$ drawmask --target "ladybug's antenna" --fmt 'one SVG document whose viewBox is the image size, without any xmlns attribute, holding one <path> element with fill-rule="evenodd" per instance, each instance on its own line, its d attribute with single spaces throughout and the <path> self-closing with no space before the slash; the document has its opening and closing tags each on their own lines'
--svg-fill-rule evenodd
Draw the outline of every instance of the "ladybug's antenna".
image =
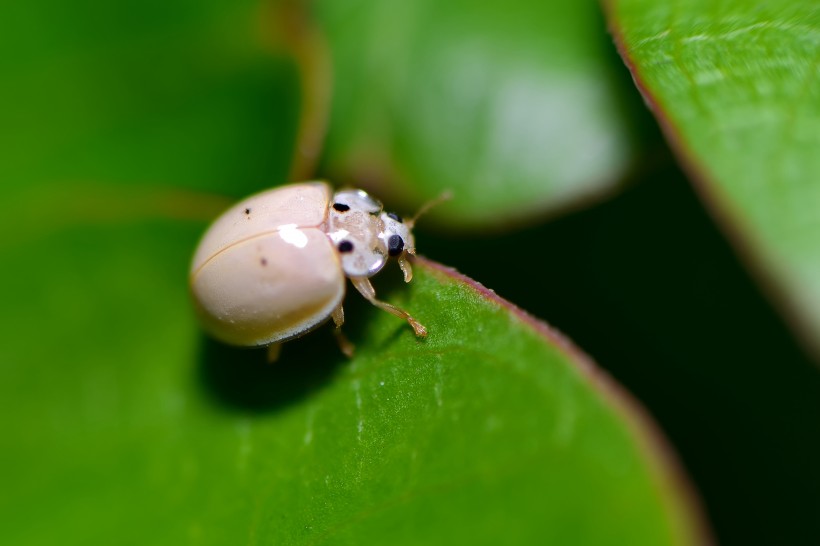
<svg viewBox="0 0 820 546">
<path fill-rule="evenodd" d="M 446 190 L 437 197 L 429 201 L 422 205 L 413 217 L 405 221 L 405 224 L 410 228 L 412 228 L 419 217 L 427 213 L 432 208 L 440 204 L 449 200 L 453 197 L 452 191 Z"/>
</svg>

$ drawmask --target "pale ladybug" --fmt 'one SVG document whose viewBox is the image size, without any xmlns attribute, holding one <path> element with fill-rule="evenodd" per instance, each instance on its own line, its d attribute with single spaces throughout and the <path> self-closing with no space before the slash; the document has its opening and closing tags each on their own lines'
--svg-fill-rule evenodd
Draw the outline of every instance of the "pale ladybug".
<svg viewBox="0 0 820 546">
<path fill-rule="evenodd" d="M 334 321 L 342 350 L 349 354 L 353 348 L 340 333 L 344 318 L 342 303 L 345 293 L 345 277 L 349 278 L 356 289 L 374 305 L 407 321 L 419 338 L 427 335 L 427 329 L 404 310 L 376 299 L 375 291 L 369 279 L 383 268 L 390 257 L 396 258 L 407 282 L 413 277 L 407 255 L 416 253 L 411 229 L 415 219 L 404 221 L 396 214 L 384 212 L 381 203 L 362 190 L 346 189 L 335 192 L 325 182 L 310 182 L 283 186 L 254 195 L 233 206 L 216 219 L 204 235 L 194 255 L 190 272 L 190 285 L 196 309 L 206 331 L 221 341 L 238 346 L 270 346 L 271 357 L 275 359 L 280 343 L 308 333 L 330 318 Z"/>
</svg>

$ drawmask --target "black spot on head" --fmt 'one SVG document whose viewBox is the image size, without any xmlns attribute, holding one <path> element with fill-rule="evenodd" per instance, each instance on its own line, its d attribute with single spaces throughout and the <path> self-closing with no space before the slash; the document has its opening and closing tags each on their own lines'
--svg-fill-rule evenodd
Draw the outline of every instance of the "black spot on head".
<svg viewBox="0 0 820 546">
<path fill-rule="evenodd" d="M 248 215 L 250 214 L 251 210 L 250 208 L 246 208 L 244 211 L 245 214 Z"/>
<path fill-rule="evenodd" d="M 404 242 L 402 238 L 398 235 L 394 235 L 389 236 L 387 247 L 388 245 L 388 253 L 390 257 L 395 257 L 400 255 L 404 249 Z"/>
<path fill-rule="evenodd" d="M 334 209 L 340 212 L 345 212 L 349 210 L 350 208 L 348 205 L 340 203 L 334 203 L 333 206 Z"/>
<path fill-rule="evenodd" d="M 350 241 L 341 241 L 338 245 L 337 249 L 338 247 L 339 252 L 345 253 L 353 251 L 354 246 L 353 245 Z"/>
<path fill-rule="evenodd" d="M 267 259 L 265 258 L 261 258 L 260 262 L 262 266 L 266 266 L 268 263 Z"/>
<path fill-rule="evenodd" d="M 403 223 L 403 221 L 402 217 L 397 214 L 393 212 L 388 212 L 387 215 L 390 218 L 399 223 Z"/>
</svg>

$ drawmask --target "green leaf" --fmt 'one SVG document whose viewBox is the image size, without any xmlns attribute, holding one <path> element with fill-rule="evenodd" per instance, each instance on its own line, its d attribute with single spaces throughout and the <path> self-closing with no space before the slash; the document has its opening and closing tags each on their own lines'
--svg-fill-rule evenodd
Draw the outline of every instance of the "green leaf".
<svg viewBox="0 0 820 546">
<path fill-rule="evenodd" d="M 327 35 L 334 66 L 334 94 L 325 161 L 331 177 L 379 188 L 380 193 L 395 192 L 417 202 L 432 199 L 445 190 L 453 190 L 455 199 L 433 212 L 441 222 L 460 227 L 499 226 L 577 205 L 611 191 L 635 159 L 637 132 L 631 116 L 642 111 L 622 95 L 629 92 L 616 70 L 596 2 L 540 2 L 533 0 L 482 2 L 438 2 L 433 0 L 399 3 L 380 0 L 318 1 L 314 8 Z"/>
<path fill-rule="evenodd" d="M 784 0 L 753 4 L 739 0 L 716 2 L 701 0 L 680 0 L 674 3 L 652 0 L 613 0 L 609 3 L 610 21 L 620 43 L 622 53 L 670 140 L 698 183 L 702 196 L 714 209 L 740 251 L 762 266 L 765 278 L 774 280 L 775 289 L 809 344 L 820 351 L 820 221 L 820 154 L 820 87 L 818 83 L 820 40 L 820 10 L 814 0 Z"/>
<path fill-rule="evenodd" d="M 187 260 L 200 228 L 169 220 L 123 225 L 71 228 L 2 250 L 10 263 L 27 264 L 25 275 L 15 279 L 15 290 L 5 297 L 1 331 L 15 333 L 0 345 L 0 394 L 4 403 L 0 464 L 6 473 L 0 509 L 10 517 L 3 528 L 4 544 L 112 544 L 340 543 L 449 544 L 457 543 L 696 544 L 693 509 L 660 440 L 637 407 L 565 339 L 467 279 L 426 261 L 417 262 L 413 283 L 385 292 L 386 298 L 413 311 L 431 330 L 427 341 L 418 341 L 403 321 L 362 303 L 348 308 L 349 332 L 358 349 L 354 360 L 341 357 L 327 328 L 285 346 L 280 363 L 267 365 L 262 351 L 239 350 L 203 341 L 191 314 L 186 285 Z"/>
</svg>

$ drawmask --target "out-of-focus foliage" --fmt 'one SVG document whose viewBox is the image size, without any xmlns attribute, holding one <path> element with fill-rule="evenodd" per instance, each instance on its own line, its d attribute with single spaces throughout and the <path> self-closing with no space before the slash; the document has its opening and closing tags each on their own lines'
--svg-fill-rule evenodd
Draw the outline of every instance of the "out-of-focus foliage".
<svg viewBox="0 0 820 546">
<path fill-rule="evenodd" d="M 619 73 L 597 3 L 593 0 L 574 2 L 545 2 L 514 0 L 436 2 L 432 0 L 400 3 L 377 0 L 321 1 L 313 7 L 326 34 L 334 67 L 334 97 L 326 155 L 328 172 L 346 180 L 363 180 L 374 187 L 421 203 L 449 189 L 458 197 L 434 212 L 441 223 L 459 227 L 499 227 L 593 200 L 610 191 L 621 181 L 637 156 L 639 133 L 635 119 L 637 103 Z"/>
<path fill-rule="evenodd" d="M 692 175 L 698 179 L 704 197 L 716 210 L 742 251 L 759 260 L 767 276 L 772 277 L 812 350 L 820 351 L 820 177 L 820 65 L 820 5 L 814 0 L 781 0 L 770 2 L 687 0 L 672 2 L 653 0 L 611 0 L 612 25 L 621 40 L 624 54 L 666 130 Z"/>
<path fill-rule="evenodd" d="M 3 117 L 0 126 L 0 180 L 6 198 L 46 185 L 59 193 L 59 204 L 73 204 L 65 188 L 79 186 L 81 194 L 73 199 L 93 198 L 84 189 L 90 185 L 137 187 L 141 191 L 155 187 L 227 192 L 240 197 L 287 175 L 293 149 L 300 101 L 295 63 L 271 47 L 272 38 L 262 20 L 264 13 L 258 0 L 240 0 L 236 2 L 128 0 L 108 4 L 87 0 L 73 2 L 5 3 L 0 8 L 0 48 L 7 53 L 1 59 L 3 84 L 0 89 Z"/>
</svg>

